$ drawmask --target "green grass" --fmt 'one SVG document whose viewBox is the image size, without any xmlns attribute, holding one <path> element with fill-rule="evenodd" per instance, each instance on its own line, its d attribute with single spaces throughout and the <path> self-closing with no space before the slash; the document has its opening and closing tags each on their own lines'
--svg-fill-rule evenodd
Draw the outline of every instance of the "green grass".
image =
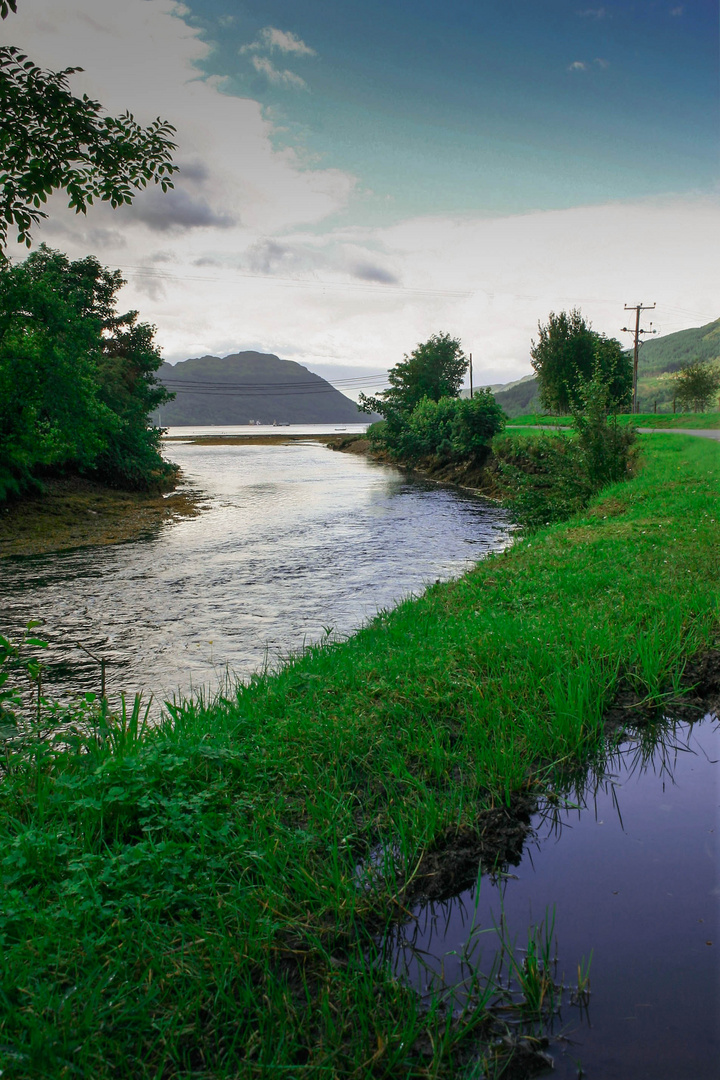
<svg viewBox="0 0 720 1080">
<path fill-rule="evenodd" d="M 618 423 L 633 423 L 639 427 L 700 429 L 705 430 L 720 430 L 720 412 L 695 414 L 683 413 L 670 414 L 666 413 L 640 413 L 633 416 L 629 414 L 618 415 Z M 508 428 L 527 426 L 545 426 L 570 427 L 572 423 L 572 416 L 549 416 L 541 414 L 529 414 L 511 419 L 507 423 Z"/>
<path fill-rule="evenodd" d="M 720 446 L 703 440 L 661 435 L 641 437 L 643 467 L 633 480 L 603 492 L 580 517 L 537 533 L 453 583 L 440 585 L 380 616 L 348 641 L 313 648 L 276 673 L 256 677 L 230 701 L 176 707 L 160 729 L 145 733 L 130 725 L 98 745 L 91 740 L 9 757 L 0 791 L 0 956 L 0 1069 L 17 1078 L 439 1077 L 457 1075 L 458 1049 L 481 1033 L 486 1014 L 481 999 L 456 1020 L 437 1001 L 429 1011 L 373 957 L 373 932 L 402 913 L 402 882 L 427 850 L 461 826 L 473 828 L 483 809 L 522 791 L 542 791 L 603 754 L 603 713 L 622 679 L 652 703 L 677 686 L 686 659 L 717 640 L 720 587 Z M 359 889 L 356 866 L 369 852 L 383 847 L 395 853 L 371 887 Z"/>
</svg>

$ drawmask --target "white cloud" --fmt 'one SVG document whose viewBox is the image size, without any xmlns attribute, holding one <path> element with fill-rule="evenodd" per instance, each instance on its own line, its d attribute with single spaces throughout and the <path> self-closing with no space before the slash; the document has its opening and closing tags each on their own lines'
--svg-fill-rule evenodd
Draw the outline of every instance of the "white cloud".
<svg viewBox="0 0 720 1080">
<path fill-rule="evenodd" d="M 597 8 L 589 8 L 578 11 L 577 14 L 581 17 L 585 17 L 599 19 L 609 17 L 609 11 L 604 7 Z"/>
<path fill-rule="evenodd" d="M 260 31 L 258 39 L 243 46 L 239 50 L 241 54 L 262 51 L 279 51 L 286 54 L 294 54 L 300 56 L 317 56 L 316 52 L 303 41 L 291 32 L 285 32 L 273 27 L 265 27 Z"/>
<path fill-rule="evenodd" d="M 587 70 L 587 64 L 582 61 L 575 61 L 568 65 L 568 72 L 583 71 Z"/>
<path fill-rule="evenodd" d="M 681 17 L 684 13 L 684 6 L 681 5 L 670 9 L 670 15 L 676 17 Z"/>
<path fill-rule="evenodd" d="M 593 62 L 599 67 L 604 70 L 610 66 L 610 62 L 606 59 L 602 58 L 595 58 Z"/>
<path fill-rule="evenodd" d="M 307 83 L 298 75 L 288 70 L 281 71 L 275 67 L 268 58 L 254 55 L 252 61 L 255 70 L 266 77 L 268 81 L 276 85 L 284 85 L 293 87 L 297 89 L 307 89 Z"/>
<path fill-rule="evenodd" d="M 298 55 L 315 56 L 316 52 L 291 32 L 284 32 L 274 27 L 267 27 L 260 31 L 260 38 L 268 48 L 272 50 L 276 49 L 285 53 L 294 53 Z"/>
</svg>

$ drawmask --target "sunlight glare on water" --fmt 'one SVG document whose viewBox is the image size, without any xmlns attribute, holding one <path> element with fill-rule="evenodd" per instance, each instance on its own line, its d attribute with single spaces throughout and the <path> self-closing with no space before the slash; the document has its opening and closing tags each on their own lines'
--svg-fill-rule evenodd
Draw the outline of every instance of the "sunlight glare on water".
<svg viewBox="0 0 720 1080">
<path fill-rule="evenodd" d="M 109 659 L 108 693 L 145 691 L 160 699 L 202 687 L 218 689 L 227 668 L 242 678 L 322 637 L 326 630 L 346 636 L 375 614 L 435 580 L 456 577 L 489 551 L 499 550 L 509 542 L 508 518 L 498 506 L 461 491 L 406 477 L 400 470 L 332 450 L 311 440 L 277 445 L 223 445 L 169 444 L 168 455 L 182 466 L 185 485 L 202 493 L 206 508 L 198 517 L 177 521 L 137 540 L 110 547 L 92 547 L 50 555 L 4 560 L 0 585 L 1 632 L 16 636 L 29 618 L 44 618 L 43 633 L 50 641 L 48 680 L 64 691 L 98 690 L 98 667 L 73 642 Z"/>
</svg>

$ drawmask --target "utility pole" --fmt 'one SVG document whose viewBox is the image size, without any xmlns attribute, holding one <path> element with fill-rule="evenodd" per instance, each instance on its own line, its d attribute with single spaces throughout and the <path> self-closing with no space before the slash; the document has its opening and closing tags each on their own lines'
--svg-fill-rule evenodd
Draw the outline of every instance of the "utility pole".
<svg viewBox="0 0 720 1080">
<path fill-rule="evenodd" d="M 638 367 L 638 357 L 640 342 L 640 335 L 647 333 L 657 333 L 652 330 L 647 331 L 640 328 L 640 315 L 641 311 L 655 309 L 656 304 L 645 306 L 641 303 L 633 306 L 624 305 L 624 310 L 628 311 L 633 309 L 636 313 L 636 319 L 634 333 L 633 385 L 632 408 L 631 410 L 634 415 L 638 412 L 637 393 Z M 622 332 L 633 332 L 631 328 L 623 327 Z"/>
<path fill-rule="evenodd" d="M 470 388 L 470 399 L 473 400 L 473 370 L 472 353 L 469 353 L 469 366 Z"/>
</svg>

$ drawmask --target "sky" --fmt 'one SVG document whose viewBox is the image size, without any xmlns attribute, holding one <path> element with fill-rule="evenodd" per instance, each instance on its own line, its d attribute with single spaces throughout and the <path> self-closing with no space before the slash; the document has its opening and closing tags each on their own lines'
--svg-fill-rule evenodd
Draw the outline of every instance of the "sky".
<svg viewBox="0 0 720 1080">
<path fill-rule="evenodd" d="M 717 0 L 650 0 L 601 4 L 594 0 L 417 0 L 411 5 L 392 0 L 111 0 L 18 0 L 19 13 L 0 24 L 0 37 L 46 68 L 83 67 L 71 86 L 100 100 L 112 115 L 129 109 L 143 125 L 160 116 L 176 126 L 175 187 L 168 195 L 153 187 L 120 211 L 95 205 L 84 218 L 67 211 L 65 196 L 52 197 L 48 219 L 33 236 L 77 259 L 90 253 L 128 279 L 120 303 L 157 327 L 157 339 L 168 361 L 254 349 L 297 361 L 333 381 L 364 380 L 368 391 L 383 384 L 380 375 L 433 333 L 451 333 L 472 354 L 476 385 L 509 382 L 530 373 L 530 341 L 550 312 L 578 306 L 596 329 L 629 344 L 627 305 L 656 303 L 642 324 L 666 334 L 720 317 L 720 14 Z"/>
</svg>

